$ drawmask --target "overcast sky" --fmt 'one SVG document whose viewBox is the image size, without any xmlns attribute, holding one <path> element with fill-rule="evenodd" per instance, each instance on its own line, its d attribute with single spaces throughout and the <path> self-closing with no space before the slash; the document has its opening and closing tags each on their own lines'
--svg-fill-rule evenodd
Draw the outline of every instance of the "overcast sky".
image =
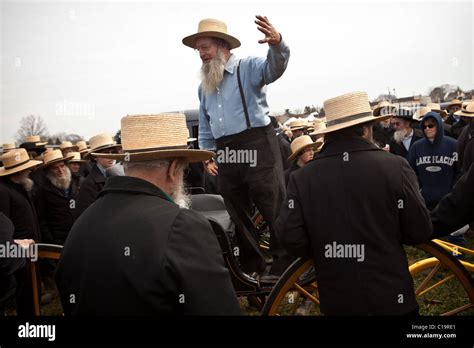
<svg viewBox="0 0 474 348">
<path fill-rule="evenodd" d="M 399 97 L 428 93 L 430 88 L 445 83 L 455 84 L 464 89 L 474 89 L 473 1 L 426 2 L 388 1 L 345 2 L 339 1 L 241 1 L 233 3 L 221 1 L 208 2 L 196 1 L 177 2 L 89 2 L 2 1 L 0 7 L 2 72 L 1 77 L 0 143 L 13 141 L 21 118 L 30 114 L 43 116 L 51 134 L 63 131 L 78 134 L 88 139 L 96 133 L 114 132 L 120 128 L 120 118 L 128 114 L 146 114 L 197 108 L 200 60 L 195 52 L 181 43 L 182 38 L 196 32 L 199 19 L 217 18 L 227 22 L 229 33 L 240 39 L 242 46 L 232 51 L 238 56 L 265 56 L 268 46 L 256 43 L 262 36 L 253 21 L 256 14 L 266 15 L 283 36 L 291 50 L 290 62 L 284 76 L 268 87 L 268 102 L 273 113 L 289 108 L 302 108 L 306 105 L 321 105 L 325 99 L 356 90 L 367 91 L 371 100 L 393 88 Z"/>
</svg>

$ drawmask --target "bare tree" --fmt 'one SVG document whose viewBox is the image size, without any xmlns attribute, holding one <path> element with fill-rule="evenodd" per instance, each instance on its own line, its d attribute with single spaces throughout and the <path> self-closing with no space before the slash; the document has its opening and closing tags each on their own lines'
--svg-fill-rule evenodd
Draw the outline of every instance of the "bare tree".
<svg viewBox="0 0 474 348">
<path fill-rule="evenodd" d="M 82 136 L 75 134 L 70 134 L 65 137 L 65 140 L 72 142 L 74 144 L 78 142 L 79 141 L 84 140 Z"/>
<path fill-rule="evenodd" d="M 25 137 L 35 135 L 39 135 L 43 140 L 48 134 L 48 130 L 46 125 L 44 121 L 40 116 L 30 115 L 22 118 L 20 122 L 20 127 L 16 134 L 16 141 L 19 143 L 24 143 Z"/>
</svg>

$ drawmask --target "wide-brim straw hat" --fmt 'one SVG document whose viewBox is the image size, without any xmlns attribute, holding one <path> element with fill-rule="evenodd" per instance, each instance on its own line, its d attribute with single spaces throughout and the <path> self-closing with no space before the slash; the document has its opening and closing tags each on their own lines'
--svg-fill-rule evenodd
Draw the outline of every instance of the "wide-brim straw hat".
<svg viewBox="0 0 474 348">
<path fill-rule="evenodd" d="M 30 158 L 26 150 L 22 148 L 19 148 L 12 151 L 10 151 L 0 156 L 0 160 L 3 164 L 3 167 L 0 167 L 0 176 L 5 176 L 17 173 L 27 169 L 35 167 L 43 163 L 40 161 L 30 159 Z"/>
<path fill-rule="evenodd" d="M 412 117 L 414 121 L 420 122 L 427 113 L 432 111 L 432 109 L 426 106 L 421 108 L 420 109 L 416 110 Z"/>
<path fill-rule="evenodd" d="M 12 150 L 16 149 L 16 145 L 13 143 L 4 143 L 2 146 L 2 152 L 5 153 L 6 153 Z"/>
<path fill-rule="evenodd" d="M 227 25 L 223 22 L 219 20 L 215 19 L 208 18 L 200 21 L 198 27 L 198 32 L 192 35 L 186 37 L 182 39 L 183 44 L 194 49 L 196 48 L 196 39 L 203 37 L 213 37 L 225 40 L 229 45 L 229 49 L 233 49 L 239 47 L 241 44 L 239 40 L 233 36 L 229 35 L 227 32 Z"/>
<path fill-rule="evenodd" d="M 63 151 L 67 149 L 73 149 L 74 152 L 78 151 L 78 146 L 74 145 L 69 141 L 63 141 L 60 145 L 60 150 Z"/>
<path fill-rule="evenodd" d="M 323 144 L 323 140 L 318 140 L 314 143 L 309 135 L 304 135 L 297 138 L 291 143 L 291 147 L 292 153 L 288 158 L 289 162 L 290 161 L 294 159 L 298 156 L 307 148 L 311 147 L 316 151 L 320 150 Z"/>
<path fill-rule="evenodd" d="M 441 109 L 441 108 L 440 104 L 434 103 L 428 103 L 427 106 L 428 107 L 432 110 L 431 111 L 437 112 L 439 114 L 443 117 L 446 117 L 448 115 L 446 111 Z"/>
<path fill-rule="evenodd" d="M 353 92 L 329 99 L 324 102 L 324 107 L 326 119 L 326 128 L 314 132 L 314 135 L 325 134 L 360 124 L 372 121 L 381 121 L 390 118 L 391 115 L 380 116 L 374 117 L 372 111 L 367 93 L 363 92 Z"/>
<path fill-rule="evenodd" d="M 186 124 L 186 118 L 184 114 L 176 113 L 165 113 L 154 115 L 135 115 L 123 117 L 121 121 L 121 134 L 123 153 L 119 154 L 108 154 L 92 153 L 93 156 L 134 162 L 147 161 L 158 159 L 179 158 L 185 158 L 189 163 L 204 161 L 213 157 L 214 153 L 210 151 L 188 149 L 188 130 Z"/>
<path fill-rule="evenodd" d="M 448 109 L 453 106 L 462 106 L 462 102 L 461 101 L 457 99 L 453 99 L 450 103 L 449 105 L 448 103 L 447 109 Z"/>
<path fill-rule="evenodd" d="M 307 121 L 306 119 L 297 119 L 299 120 L 295 120 L 289 123 L 289 125 L 288 125 L 291 131 L 301 130 L 309 128 L 310 126 Z"/>
<path fill-rule="evenodd" d="M 89 149 L 86 142 L 84 141 L 78 141 L 75 145 L 78 149 L 77 151 L 82 154 L 83 153 L 87 152 Z"/>
<path fill-rule="evenodd" d="M 68 161 L 74 157 L 72 155 L 68 155 L 64 157 L 63 158 L 62 151 L 57 149 L 56 150 L 50 151 L 44 154 L 43 157 L 43 161 L 44 163 L 38 168 L 46 168 L 51 165 L 62 161 L 64 162 Z"/>
<path fill-rule="evenodd" d="M 102 133 L 97 135 L 90 138 L 89 142 L 90 146 L 90 150 L 84 155 L 84 159 L 85 159 L 90 156 L 94 156 L 93 152 L 96 153 L 106 150 L 113 149 L 119 149 L 121 148 L 121 144 L 117 144 L 115 140 L 113 138 L 111 134 L 107 133 Z"/>
<path fill-rule="evenodd" d="M 40 136 L 38 135 L 35 135 L 31 136 L 26 136 L 24 140 L 24 143 L 33 143 L 37 146 L 44 146 L 48 144 L 48 142 L 41 142 Z"/>
<path fill-rule="evenodd" d="M 313 123 L 313 129 L 311 133 L 308 134 L 311 135 L 317 135 L 316 132 L 318 132 L 318 131 L 326 128 L 326 123 L 324 121 L 316 119 Z"/>
<path fill-rule="evenodd" d="M 72 152 L 67 155 L 69 156 L 73 156 L 69 161 L 69 163 L 86 163 L 87 161 L 82 159 L 81 156 L 80 152 Z"/>
<path fill-rule="evenodd" d="M 385 116 L 390 115 L 392 116 L 396 114 L 397 106 L 385 100 L 379 102 L 373 111 L 373 115 L 378 117 L 379 116 Z"/>
<path fill-rule="evenodd" d="M 462 104 L 461 110 L 458 111 L 453 114 L 457 116 L 470 117 L 474 117 L 474 101 L 470 102 L 467 102 Z"/>
</svg>

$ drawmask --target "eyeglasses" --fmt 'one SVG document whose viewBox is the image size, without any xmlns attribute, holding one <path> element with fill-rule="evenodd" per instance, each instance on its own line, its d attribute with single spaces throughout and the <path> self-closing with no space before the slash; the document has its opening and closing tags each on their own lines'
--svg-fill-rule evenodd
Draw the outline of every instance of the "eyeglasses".
<svg viewBox="0 0 474 348">
<path fill-rule="evenodd" d="M 428 124 L 426 125 L 422 125 L 422 129 L 430 128 L 431 129 L 437 126 L 433 124 Z"/>
</svg>

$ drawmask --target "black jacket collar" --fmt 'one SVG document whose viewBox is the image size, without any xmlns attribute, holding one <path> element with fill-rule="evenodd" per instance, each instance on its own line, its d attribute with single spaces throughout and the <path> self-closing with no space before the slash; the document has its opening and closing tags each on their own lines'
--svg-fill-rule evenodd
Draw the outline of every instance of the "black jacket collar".
<svg viewBox="0 0 474 348">
<path fill-rule="evenodd" d="M 360 137 L 348 137 L 326 142 L 321 151 L 314 158 L 317 159 L 331 156 L 340 155 L 346 152 L 351 153 L 361 151 L 383 151 L 376 146 L 370 141 L 364 138 Z"/>
<path fill-rule="evenodd" d="M 127 176 L 115 176 L 107 179 L 106 183 L 103 190 L 99 193 L 98 197 L 111 193 L 143 194 L 148 195 L 156 196 L 169 201 L 172 201 L 170 197 L 165 193 L 161 189 L 147 181 L 139 178 Z"/>
</svg>

